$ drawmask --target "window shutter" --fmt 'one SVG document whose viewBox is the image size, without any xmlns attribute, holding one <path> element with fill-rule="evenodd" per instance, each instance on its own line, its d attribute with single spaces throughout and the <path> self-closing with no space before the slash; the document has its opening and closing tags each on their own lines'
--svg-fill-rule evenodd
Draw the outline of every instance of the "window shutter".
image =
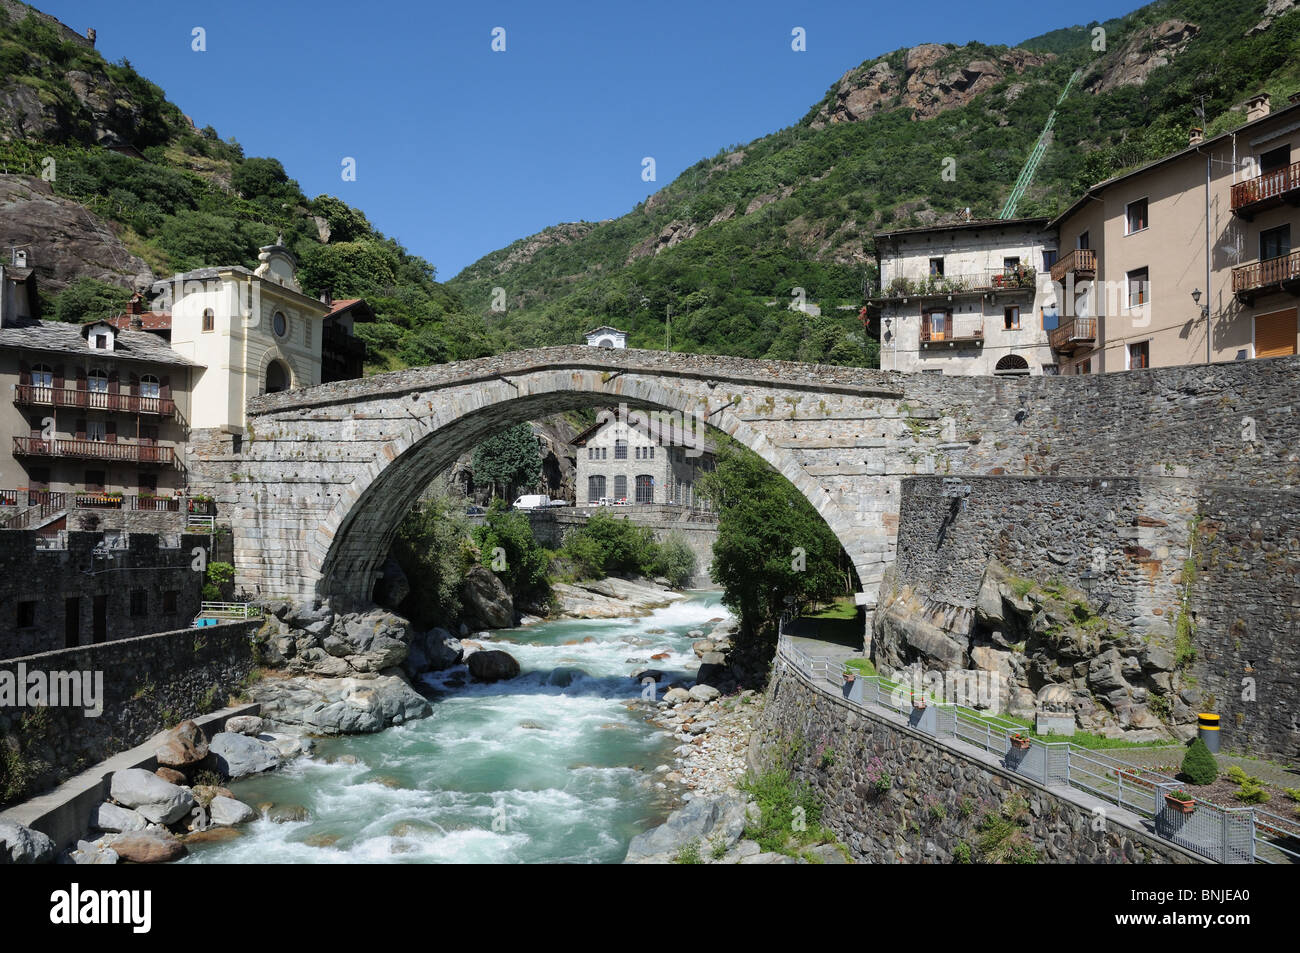
<svg viewBox="0 0 1300 953">
<path fill-rule="evenodd" d="M 86 418 L 77 418 L 75 423 L 76 431 L 76 439 L 81 440 L 86 440 Z"/>
<path fill-rule="evenodd" d="M 84 368 L 78 368 L 76 372 L 76 389 L 80 391 L 86 390 L 87 385 L 86 372 Z"/>
<path fill-rule="evenodd" d="M 64 373 L 64 369 L 62 365 L 55 365 L 52 371 L 54 389 L 62 389 L 65 382 Z"/>
<path fill-rule="evenodd" d="M 118 371 L 114 369 L 109 371 L 108 378 L 108 392 L 111 394 L 118 394 L 120 387 L 120 380 Z"/>
<path fill-rule="evenodd" d="M 105 434 L 106 442 L 111 443 L 116 443 L 117 440 L 116 421 L 108 421 L 105 425 Z"/>
<path fill-rule="evenodd" d="M 132 396 L 138 396 L 140 391 L 139 385 L 140 383 L 140 377 L 132 371 L 129 375 L 128 385 L 129 387 L 129 394 Z"/>
<path fill-rule="evenodd" d="M 24 360 L 19 362 L 20 385 L 31 385 L 31 371 L 29 366 Z"/>
<path fill-rule="evenodd" d="M 160 396 L 163 398 L 170 399 L 172 395 L 171 392 L 170 377 L 164 374 L 160 379 Z"/>
</svg>

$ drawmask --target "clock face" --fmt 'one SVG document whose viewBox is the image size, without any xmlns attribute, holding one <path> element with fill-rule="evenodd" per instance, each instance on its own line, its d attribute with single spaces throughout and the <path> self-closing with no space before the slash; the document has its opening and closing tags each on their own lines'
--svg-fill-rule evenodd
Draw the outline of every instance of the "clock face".
<svg viewBox="0 0 1300 953">
<path fill-rule="evenodd" d="M 273 316 L 273 329 L 276 336 L 280 337 L 284 337 L 287 331 L 287 320 L 282 312 L 276 311 Z"/>
</svg>

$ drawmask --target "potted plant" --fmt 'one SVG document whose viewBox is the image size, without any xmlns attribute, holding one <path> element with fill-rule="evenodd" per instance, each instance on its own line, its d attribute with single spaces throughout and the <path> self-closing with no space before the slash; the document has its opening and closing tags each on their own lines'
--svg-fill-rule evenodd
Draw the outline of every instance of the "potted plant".
<svg viewBox="0 0 1300 953">
<path fill-rule="evenodd" d="M 924 693 L 920 694 L 913 692 L 911 696 L 911 701 L 913 709 L 918 710 L 924 710 L 927 706 L 927 702 Z"/>
<path fill-rule="evenodd" d="M 1195 809 L 1195 798 L 1181 788 L 1165 793 L 1165 800 L 1168 807 L 1173 810 L 1186 815 L 1192 814 Z"/>
<path fill-rule="evenodd" d="M 851 685 L 855 682 L 856 674 L 853 669 L 845 667 L 844 672 L 844 682 Z"/>
<path fill-rule="evenodd" d="M 1030 746 L 1031 742 L 1031 738 L 1024 734 L 1018 732 L 1011 735 L 1009 740 L 1013 748 L 1021 750 L 1027 750 Z"/>
</svg>

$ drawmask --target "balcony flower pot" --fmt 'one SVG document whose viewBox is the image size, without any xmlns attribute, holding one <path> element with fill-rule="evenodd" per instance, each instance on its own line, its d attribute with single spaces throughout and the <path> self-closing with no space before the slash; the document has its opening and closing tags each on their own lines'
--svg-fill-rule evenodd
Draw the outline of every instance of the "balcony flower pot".
<svg viewBox="0 0 1300 953">
<path fill-rule="evenodd" d="M 1167 805 L 1170 809 L 1182 814 L 1187 815 L 1194 813 L 1195 807 L 1195 799 L 1185 791 L 1179 790 L 1165 793 L 1165 800 Z"/>
<path fill-rule="evenodd" d="M 1010 742 L 1013 748 L 1020 750 L 1028 750 L 1031 744 L 1031 740 L 1028 736 L 1017 733 L 1010 736 Z"/>
</svg>

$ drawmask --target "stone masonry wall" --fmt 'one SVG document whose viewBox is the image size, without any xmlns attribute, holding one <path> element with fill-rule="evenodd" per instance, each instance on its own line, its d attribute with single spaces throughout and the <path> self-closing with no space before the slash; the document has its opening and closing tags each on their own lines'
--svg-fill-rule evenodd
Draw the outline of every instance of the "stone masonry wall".
<svg viewBox="0 0 1300 953">
<path fill-rule="evenodd" d="M 104 641 L 128 638 L 187 625 L 200 609 L 202 574 L 191 569 L 192 548 L 210 544 L 207 536 L 184 535 L 178 548 L 159 547 L 159 537 L 146 533 L 130 533 L 127 550 L 113 550 L 111 560 L 93 556 L 93 550 L 105 539 L 102 532 L 68 532 L 65 550 L 37 550 L 35 531 L 0 531 L 0 659 L 65 648 L 72 637 L 81 646 L 95 641 L 95 600 L 103 599 Z M 144 613 L 132 614 L 131 592 L 144 591 Z M 165 611 L 165 593 L 175 593 L 175 610 Z M 24 612 L 32 612 L 32 624 L 20 627 Z M 76 627 L 69 629 L 68 612 L 75 608 Z M 24 610 L 23 603 L 35 605 Z"/>
<path fill-rule="evenodd" d="M 6 764 L 17 767 L 27 775 L 26 797 L 58 783 L 110 755 L 142 743 L 153 734 L 188 717 L 224 706 L 232 694 L 238 693 L 254 665 L 252 637 L 261 620 L 194 629 L 189 628 L 0 661 L 0 685 L 6 677 L 16 679 L 19 674 L 87 672 L 103 674 L 103 712 L 97 717 L 88 717 L 83 707 L 0 706 L 0 744 L 7 745 L 18 757 L 0 762 L 0 775 Z M 13 776 L 0 778 L 0 793 L 13 783 Z"/>
<path fill-rule="evenodd" d="M 1224 747 L 1288 760 L 1300 755 L 1300 728 L 1296 714 L 1300 693 L 1300 510 L 1295 492 L 1245 488 L 1235 484 L 1158 477 L 1093 479 L 967 477 L 955 484 L 970 490 L 956 509 L 941 478 L 915 478 L 903 481 L 897 561 L 891 576 L 894 587 L 910 586 L 929 600 L 969 610 L 974 604 L 985 566 L 994 559 L 1017 574 L 1041 583 L 1061 582 L 1080 589 L 1085 568 L 1093 574 L 1091 606 L 1126 630 L 1173 651 L 1176 646 L 1179 614 L 1186 613 L 1194 657 L 1186 702 L 1221 714 Z"/>
<path fill-rule="evenodd" d="M 1093 831 L 1093 812 L 1031 782 L 946 746 L 930 736 L 853 707 L 843 700 L 814 688 L 780 659 L 771 678 L 761 719 L 750 754 L 760 768 L 785 762 L 796 780 L 808 782 L 822 798 L 824 822 L 859 861 L 871 863 L 950 863 L 969 847 L 971 861 L 982 861 L 980 826 L 986 817 L 1015 809 L 1014 840 L 1041 863 L 1196 863 L 1195 857 L 1145 831 L 1127 826 L 1108 816 L 1101 831 Z M 893 779 L 888 791 L 877 793 L 868 780 L 868 771 L 880 767 Z"/>
</svg>

